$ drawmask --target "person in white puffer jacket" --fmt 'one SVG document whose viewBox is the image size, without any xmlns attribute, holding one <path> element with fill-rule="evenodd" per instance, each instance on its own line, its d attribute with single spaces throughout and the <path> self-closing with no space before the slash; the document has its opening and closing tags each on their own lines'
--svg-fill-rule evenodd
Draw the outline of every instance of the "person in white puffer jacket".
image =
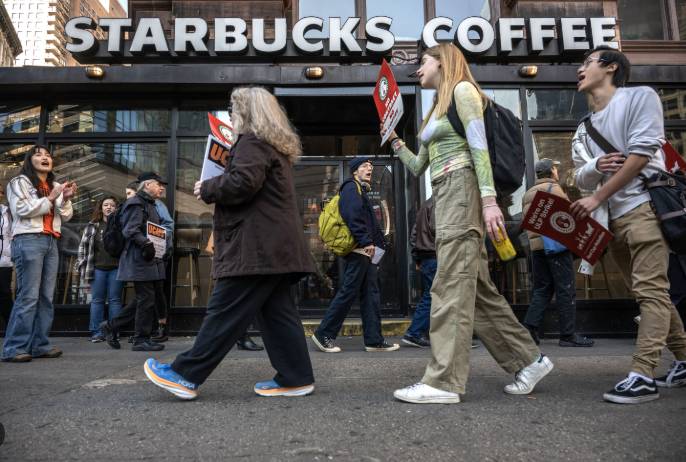
<svg viewBox="0 0 686 462">
<path fill-rule="evenodd" d="M 61 221 L 68 221 L 73 215 L 71 197 L 75 195 L 77 189 L 76 182 L 70 181 L 61 184 L 54 181 L 53 158 L 48 148 L 36 144 L 26 155 L 19 175 L 10 180 L 6 191 L 12 216 L 12 259 L 16 272 L 16 298 L 6 331 L 2 354 L 2 362 L 27 362 L 35 358 L 56 358 L 62 355 L 62 350 L 51 345 L 48 337 L 52 324 L 54 313 L 53 299 L 59 262 L 58 241 L 61 235 Z"/>
<path fill-rule="evenodd" d="M 10 210 L 4 203 L 0 203 L 0 318 L 8 325 L 13 303 L 11 288 L 13 269 L 13 264 L 11 260 L 11 245 L 12 235 L 11 230 L 12 222 Z M 0 201 L 4 202 L 5 196 L 5 190 L 4 185 L 0 185 Z"/>
</svg>

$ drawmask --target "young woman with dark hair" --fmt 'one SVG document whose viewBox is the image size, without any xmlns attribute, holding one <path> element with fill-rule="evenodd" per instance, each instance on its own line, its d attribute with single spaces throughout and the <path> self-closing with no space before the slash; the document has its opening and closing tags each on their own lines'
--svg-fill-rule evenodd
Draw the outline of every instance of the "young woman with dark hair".
<svg viewBox="0 0 686 462">
<path fill-rule="evenodd" d="M 17 295 L 6 332 L 1 360 L 11 362 L 27 362 L 34 358 L 55 358 L 61 356 L 62 351 L 50 345 L 48 337 L 54 316 L 53 298 L 59 259 L 57 241 L 60 237 L 62 222 L 71 219 L 73 212 L 71 200 L 77 190 L 76 182 L 71 181 L 61 184 L 54 181 L 52 154 L 45 146 L 35 145 L 26 156 L 20 174 L 9 182 L 7 192 L 13 223 L 12 258 L 16 271 Z"/>
<path fill-rule="evenodd" d="M 114 318 L 121 311 L 121 298 L 123 283 L 117 280 L 118 258 L 113 257 L 105 251 L 103 243 L 103 235 L 108 220 L 116 210 L 117 204 L 117 199 L 111 196 L 106 196 L 98 202 L 93 212 L 92 219 L 85 228 L 79 247 L 76 268 L 80 276 L 80 284 L 82 288 L 90 287 L 92 296 L 91 303 L 89 328 L 91 332 L 91 342 L 95 343 L 102 342 L 105 338 L 99 327 L 104 318 L 106 296 L 108 303 L 108 319 Z"/>
</svg>

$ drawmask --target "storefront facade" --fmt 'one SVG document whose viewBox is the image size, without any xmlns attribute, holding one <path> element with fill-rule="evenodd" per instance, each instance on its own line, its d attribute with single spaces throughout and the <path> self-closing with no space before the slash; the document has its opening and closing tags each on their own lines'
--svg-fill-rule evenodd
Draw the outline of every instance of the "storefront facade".
<svg viewBox="0 0 686 462">
<path fill-rule="evenodd" d="M 317 220 L 323 204 L 334 195 L 348 174 L 348 160 L 357 155 L 372 155 L 375 164 L 372 199 L 390 248 L 381 264 L 382 316 L 403 317 L 410 315 L 421 288 L 409 253 L 408 238 L 418 204 L 431 192 L 424 178 L 413 178 L 385 146 L 379 147 L 378 120 L 371 96 L 379 69 L 378 59 L 308 58 L 217 62 L 206 56 L 198 62 L 155 64 L 156 55 L 150 55 L 150 64 L 103 67 L 104 77 L 97 79 L 88 76 L 84 68 L 0 68 L 0 181 L 6 183 L 17 171 L 26 151 L 36 142 L 51 146 L 58 179 L 75 179 L 79 185 L 74 217 L 65 227 L 61 244 L 61 261 L 55 296 L 55 333 L 84 332 L 88 324 L 88 293 L 78 279 L 74 264 L 81 235 L 99 197 L 110 194 L 123 198 L 125 186 L 142 171 L 155 170 L 170 180 L 165 201 L 175 220 L 175 248 L 170 273 L 171 328 L 175 334 L 196 332 L 213 285 L 208 273 L 212 260 L 208 248 L 213 209 L 192 196 L 192 186 L 199 177 L 208 132 L 207 111 L 223 116 L 232 87 L 254 84 L 267 86 L 281 101 L 303 139 L 304 156 L 296 167 L 296 183 L 303 230 L 318 271 L 293 288 L 302 317 L 320 317 L 335 292 L 342 269 L 341 262 L 325 249 L 318 237 Z M 494 101 L 509 108 L 522 119 L 527 159 L 526 179 L 521 189 L 502 201 L 511 234 L 518 248 L 518 258 L 505 264 L 492 259 L 492 278 L 519 314 L 529 302 L 530 281 L 527 238 L 518 231 L 523 191 L 534 182 L 533 165 L 538 158 L 548 157 L 561 161 L 561 177 L 571 198 L 582 195 L 572 180 L 570 141 L 579 118 L 587 112 L 586 99 L 575 91 L 579 53 L 559 53 L 549 58 L 522 53 L 508 58 L 498 54 L 471 57 L 473 74 Z M 636 308 L 611 259 L 604 258 L 592 279 L 577 275 L 578 319 L 582 332 L 617 336 L 632 331 L 631 319 Z M 686 148 L 686 65 L 654 63 L 634 66 L 631 83 L 655 86 L 664 103 L 667 138 L 684 154 Z M 398 127 L 409 144 L 413 144 L 422 117 L 432 102 L 433 93 L 422 90 L 411 76 L 419 47 L 416 40 L 395 44 L 393 69 L 402 91 L 405 113 Z M 442 15 L 439 7 L 446 2 L 420 2 L 426 18 Z M 306 77 L 307 67 L 322 66 L 323 76 L 316 80 Z M 382 15 L 367 8 L 361 16 L 358 2 L 353 2 L 355 14 L 364 18 Z M 474 2 L 491 6 L 486 20 L 496 25 L 494 2 Z M 523 76 L 522 65 L 537 65 L 536 76 Z M 607 13 L 602 8 L 587 15 L 601 17 Z M 293 18 L 315 15 L 295 11 Z M 331 17 L 337 12 L 323 12 L 320 16 Z M 127 287 L 125 297 L 131 298 L 133 290 Z M 300 1 L 298 7 L 309 7 L 309 2 Z"/>
</svg>

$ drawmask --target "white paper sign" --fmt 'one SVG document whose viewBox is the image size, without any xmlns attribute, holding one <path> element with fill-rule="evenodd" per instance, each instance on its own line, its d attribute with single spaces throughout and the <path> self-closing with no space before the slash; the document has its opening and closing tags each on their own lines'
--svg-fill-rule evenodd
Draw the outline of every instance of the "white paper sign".
<svg viewBox="0 0 686 462">
<path fill-rule="evenodd" d="M 147 238 L 153 243 L 155 250 L 155 258 L 161 259 L 164 255 L 166 251 L 166 230 L 161 226 L 154 223 L 147 221 Z"/>
<path fill-rule="evenodd" d="M 212 135 L 208 135 L 208 138 L 202 168 L 200 182 L 223 174 L 228 163 L 229 153 L 230 148 Z"/>
</svg>

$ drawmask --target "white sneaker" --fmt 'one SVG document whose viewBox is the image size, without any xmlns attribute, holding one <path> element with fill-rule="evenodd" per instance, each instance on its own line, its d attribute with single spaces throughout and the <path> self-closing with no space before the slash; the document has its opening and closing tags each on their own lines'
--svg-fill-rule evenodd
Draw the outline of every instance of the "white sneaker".
<svg viewBox="0 0 686 462">
<path fill-rule="evenodd" d="M 514 383 L 505 386 L 504 391 L 509 394 L 520 394 L 518 395 L 528 394 L 532 392 L 536 384 L 554 368 L 553 364 L 546 356 L 542 355 L 539 359 L 516 373 Z"/>
<path fill-rule="evenodd" d="M 420 404 L 455 404 L 460 403 L 460 399 L 459 394 L 451 392 L 440 390 L 420 382 L 415 384 L 395 391 L 393 396 L 397 399 L 406 402 Z"/>
</svg>

